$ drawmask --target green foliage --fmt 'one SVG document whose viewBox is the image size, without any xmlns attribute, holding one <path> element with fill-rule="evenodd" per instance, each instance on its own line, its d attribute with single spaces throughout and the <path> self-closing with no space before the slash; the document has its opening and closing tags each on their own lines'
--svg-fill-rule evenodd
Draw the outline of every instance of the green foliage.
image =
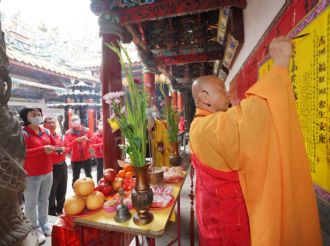
<svg viewBox="0 0 330 246">
<path fill-rule="evenodd" d="M 172 102 L 172 100 L 167 100 L 166 97 L 164 87 L 169 87 L 168 84 L 160 84 L 160 90 L 166 100 L 166 102 L 162 111 L 163 114 L 167 122 L 167 128 L 170 142 L 176 142 L 178 141 L 178 137 L 179 129 L 178 130 L 179 117 L 178 113 L 174 108 Z"/>
<path fill-rule="evenodd" d="M 130 157 L 132 165 L 139 166 L 145 165 L 146 147 L 147 138 L 146 133 L 146 121 L 147 97 L 143 89 L 143 85 L 141 86 L 134 83 L 131 60 L 127 51 L 120 43 L 117 47 L 113 44 L 105 44 L 115 53 L 116 53 L 120 60 L 121 66 L 128 83 L 128 93 L 124 95 L 124 100 L 120 99 L 115 96 L 123 96 L 124 93 L 110 93 L 104 96 L 104 98 L 111 106 L 113 114 L 111 118 L 116 120 L 119 125 L 122 134 L 126 140 L 127 144 L 124 149 L 124 150 Z M 128 62 L 128 66 L 124 61 L 124 56 Z M 124 106 L 122 106 L 123 102 L 124 101 Z"/>
</svg>

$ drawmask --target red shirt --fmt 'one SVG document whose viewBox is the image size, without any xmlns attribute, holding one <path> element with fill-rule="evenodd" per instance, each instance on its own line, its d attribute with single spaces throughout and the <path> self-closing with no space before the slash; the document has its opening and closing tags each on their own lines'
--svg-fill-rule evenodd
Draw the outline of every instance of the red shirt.
<svg viewBox="0 0 330 246">
<path fill-rule="evenodd" d="M 76 131 L 72 129 L 69 129 L 65 134 L 64 142 L 64 146 L 70 148 L 71 150 L 71 161 L 82 161 L 87 160 L 91 158 L 90 150 L 90 146 L 92 139 L 92 134 L 88 128 L 84 127 L 80 127 L 80 130 Z M 81 136 L 86 136 L 88 139 L 88 141 L 84 141 L 78 142 L 75 140 L 79 137 L 83 137 Z"/>
<path fill-rule="evenodd" d="M 178 125 L 179 133 L 183 133 L 185 131 L 185 127 L 184 118 L 182 117 L 180 117 L 180 120 Z"/>
<path fill-rule="evenodd" d="M 44 150 L 44 145 L 56 145 L 56 142 L 54 138 L 50 133 L 49 130 L 39 127 L 39 134 L 37 134 L 29 127 L 27 126 L 23 128 L 23 133 L 25 141 L 26 153 L 24 164 L 24 168 L 29 176 L 37 176 L 41 175 L 46 174 L 52 171 L 51 155 L 46 154 Z"/>
<path fill-rule="evenodd" d="M 64 162 L 66 159 L 66 153 L 68 153 L 70 149 L 69 148 L 65 148 L 65 152 L 64 152 L 61 154 L 59 154 L 55 152 L 51 155 L 51 161 L 53 165 L 55 165 Z M 56 142 L 56 146 L 61 147 L 65 146 L 64 145 L 64 137 L 65 136 L 54 133 L 52 134 Z"/>
<path fill-rule="evenodd" d="M 98 131 L 94 133 L 92 139 L 93 144 L 91 146 L 95 151 L 95 158 L 103 158 L 103 134 Z"/>
</svg>

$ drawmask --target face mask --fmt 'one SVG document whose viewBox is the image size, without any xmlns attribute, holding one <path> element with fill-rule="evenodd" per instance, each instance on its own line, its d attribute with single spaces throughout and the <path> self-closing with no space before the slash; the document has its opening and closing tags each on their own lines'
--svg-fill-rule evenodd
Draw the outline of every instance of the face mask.
<svg viewBox="0 0 330 246">
<path fill-rule="evenodd" d="M 73 121 L 72 124 L 72 125 L 74 128 L 78 128 L 80 125 L 81 123 L 78 119 L 77 121 Z"/>
<path fill-rule="evenodd" d="M 43 122 L 41 121 L 43 121 L 41 116 L 37 116 L 35 117 L 31 117 L 29 120 L 31 124 L 31 125 L 38 126 Z"/>
</svg>

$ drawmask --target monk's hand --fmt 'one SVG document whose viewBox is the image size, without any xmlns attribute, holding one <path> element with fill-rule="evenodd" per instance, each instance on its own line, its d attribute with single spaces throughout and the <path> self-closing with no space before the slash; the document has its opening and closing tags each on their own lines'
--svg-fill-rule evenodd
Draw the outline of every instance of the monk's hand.
<svg viewBox="0 0 330 246">
<path fill-rule="evenodd" d="M 275 64 L 285 67 L 289 67 L 289 64 L 292 51 L 292 41 L 290 38 L 284 37 L 277 37 L 279 38 L 274 38 L 271 42 L 269 46 L 269 53 Z"/>
<path fill-rule="evenodd" d="M 157 148 L 159 152 L 163 154 L 165 152 L 165 148 L 163 142 L 158 142 L 157 144 Z"/>
</svg>

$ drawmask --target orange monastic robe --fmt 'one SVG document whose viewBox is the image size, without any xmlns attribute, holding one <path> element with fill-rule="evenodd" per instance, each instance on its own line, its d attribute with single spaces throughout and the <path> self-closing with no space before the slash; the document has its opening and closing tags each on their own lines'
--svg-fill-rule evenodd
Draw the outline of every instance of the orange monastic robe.
<svg viewBox="0 0 330 246">
<path fill-rule="evenodd" d="M 241 104 L 230 109 L 226 112 L 209 113 L 197 109 L 197 114 L 207 115 L 203 117 L 196 117 L 191 125 L 190 136 L 190 143 L 193 154 L 205 165 L 220 171 L 238 171 L 239 180 L 247 208 L 250 226 L 251 245 L 256 246 L 270 245 L 279 246 L 317 246 L 322 245 L 318 213 L 310 175 L 308 161 L 298 120 L 291 84 L 289 80 L 288 70 L 275 65 L 272 70 L 247 91 L 246 99 L 242 100 Z"/>
</svg>

